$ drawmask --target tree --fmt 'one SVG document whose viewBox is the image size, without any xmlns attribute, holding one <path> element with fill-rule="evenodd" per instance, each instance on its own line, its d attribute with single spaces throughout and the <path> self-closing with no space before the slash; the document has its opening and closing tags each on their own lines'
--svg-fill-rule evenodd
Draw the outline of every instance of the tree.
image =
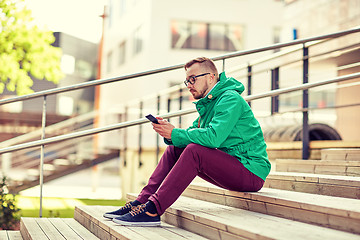
<svg viewBox="0 0 360 240">
<path fill-rule="evenodd" d="M 10 91 L 15 92 L 19 95 L 28 94 L 34 92 L 31 88 L 33 81 L 30 76 L 31 75 L 38 79 L 42 80 L 44 79 L 56 83 L 63 77 L 60 67 L 61 53 L 61 49 L 50 45 L 56 40 L 52 32 L 39 29 L 33 22 L 31 15 L 31 11 L 25 7 L 24 0 L 0 0 L 0 94 L 4 91 L 5 87 Z"/>
</svg>

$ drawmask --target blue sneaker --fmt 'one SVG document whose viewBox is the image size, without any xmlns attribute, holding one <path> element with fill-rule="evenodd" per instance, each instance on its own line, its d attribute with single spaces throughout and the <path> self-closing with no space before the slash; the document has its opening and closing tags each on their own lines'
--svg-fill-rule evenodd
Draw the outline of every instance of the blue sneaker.
<svg viewBox="0 0 360 240">
<path fill-rule="evenodd" d="M 114 218 L 112 221 L 118 224 L 126 226 L 158 226 L 162 223 L 160 221 L 160 217 L 157 213 L 153 214 L 147 211 L 146 207 L 146 203 L 138 206 L 133 209 L 128 213 L 124 215 Z"/>
<path fill-rule="evenodd" d="M 133 202 L 129 202 L 124 205 L 124 206 L 119 209 L 115 211 L 105 213 L 103 216 L 105 218 L 112 219 L 123 215 L 129 213 L 132 209 L 141 204 L 140 202 L 134 201 Z"/>
</svg>

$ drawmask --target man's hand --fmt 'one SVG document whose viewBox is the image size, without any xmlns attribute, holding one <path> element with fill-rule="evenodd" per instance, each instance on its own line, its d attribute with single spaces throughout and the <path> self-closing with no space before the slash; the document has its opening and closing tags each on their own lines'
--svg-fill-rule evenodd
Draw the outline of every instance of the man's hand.
<svg viewBox="0 0 360 240">
<path fill-rule="evenodd" d="M 158 120 L 159 124 L 152 123 L 153 129 L 161 136 L 169 140 L 171 140 L 171 135 L 172 131 L 175 127 L 172 124 L 160 117 L 156 117 Z"/>
</svg>

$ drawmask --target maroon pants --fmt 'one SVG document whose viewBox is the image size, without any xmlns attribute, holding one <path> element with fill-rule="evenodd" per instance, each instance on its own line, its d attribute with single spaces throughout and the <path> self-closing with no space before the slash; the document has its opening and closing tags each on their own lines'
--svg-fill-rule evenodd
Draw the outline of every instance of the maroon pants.
<svg viewBox="0 0 360 240">
<path fill-rule="evenodd" d="M 259 177 L 255 175 L 248 170 L 240 163 L 238 159 L 228 154 L 217 149 L 212 149 L 196 144 L 190 144 L 185 148 L 179 148 L 172 146 L 167 147 L 158 165 L 150 178 L 148 183 L 142 190 L 137 199 L 139 202 L 144 203 L 150 200 L 155 204 L 158 214 L 161 215 L 165 212 L 165 210 L 173 204 L 196 176 L 198 176 L 209 182 L 226 189 L 237 191 L 259 191 L 265 182 Z"/>
</svg>

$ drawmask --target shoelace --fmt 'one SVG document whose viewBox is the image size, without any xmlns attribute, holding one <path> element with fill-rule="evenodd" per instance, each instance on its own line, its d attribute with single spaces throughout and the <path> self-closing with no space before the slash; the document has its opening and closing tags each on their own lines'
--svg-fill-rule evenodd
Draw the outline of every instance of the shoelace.
<svg viewBox="0 0 360 240">
<path fill-rule="evenodd" d="M 129 208 L 133 209 L 137 207 L 132 205 L 131 206 L 131 202 L 129 202 L 127 203 L 119 209 L 122 210 L 124 210 Z"/>
<path fill-rule="evenodd" d="M 127 203 L 122 207 L 121 208 L 121 209 L 125 209 L 132 208 L 133 207 L 129 201 L 128 203 Z"/>
<path fill-rule="evenodd" d="M 133 208 L 132 209 L 129 213 L 132 215 L 130 216 L 135 216 L 145 211 L 146 204 L 143 204 L 139 205 Z"/>
</svg>

